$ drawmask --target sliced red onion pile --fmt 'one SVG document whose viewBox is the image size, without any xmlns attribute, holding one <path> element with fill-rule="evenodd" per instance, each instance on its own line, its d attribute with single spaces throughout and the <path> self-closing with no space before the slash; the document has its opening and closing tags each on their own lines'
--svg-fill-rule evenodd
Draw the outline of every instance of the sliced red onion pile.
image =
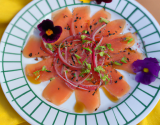
<svg viewBox="0 0 160 125">
<path fill-rule="evenodd" d="M 98 32 L 104 27 L 107 25 L 105 24 L 103 24 L 103 25 L 99 27 L 90 35 L 92 38 L 88 37 L 90 36 L 86 34 L 82 34 L 86 36 L 87 37 L 82 40 L 81 37 L 81 35 L 70 36 L 63 40 L 59 46 L 58 46 L 56 51 L 58 55 L 54 60 L 54 68 L 57 74 L 65 83 L 69 88 L 74 89 L 91 90 L 95 90 L 101 86 L 103 82 L 100 78 L 100 73 L 94 71 L 95 68 L 99 65 L 99 66 L 103 66 L 104 60 L 104 58 L 101 58 L 98 62 L 98 56 L 95 49 L 98 46 L 100 46 L 102 41 L 103 41 L 103 36 L 97 44 L 95 44 L 95 37 Z M 82 50 L 84 46 L 83 45 L 85 44 L 85 46 L 91 48 L 92 53 L 89 53 L 89 55 L 86 55 L 88 54 L 86 50 L 83 50 L 79 56 L 81 56 L 85 55 L 85 57 L 87 57 L 86 61 L 88 58 L 88 56 L 90 56 L 91 65 L 91 69 L 89 73 L 85 73 L 85 75 L 84 77 L 80 79 L 79 76 L 80 75 L 76 72 L 76 76 L 77 82 L 73 82 L 75 81 L 69 79 L 68 77 L 65 69 L 69 69 L 70 71 L 80 71 L 86 67 L 82 64 L 82 60 L 81 63 L 78 58 L 77 61 L 79 63 L 77 63 L 73 65 L 68 61 L 69 54 L 68 44 L 72 42 L 82 42 L 78 45 L 73 47 L 75 48 L 81 46 Z M 86 85 L 83 83 L 87 80 L 86 79 L 90 77 L 91 75 L 96 76 L 97 79 L 98 77 L 99 84 L 97 85 Z M 41 46 L 44 51 L 51 55 L 53 55 L 53 52 L 48 48 L 46 48 L 46 42 L 45 44 L 42 40 L 42 44 Z M 86 43 L 82 43 L 83 40 L 92 41 L 92 43 Z M 58 61 L 62 62 L 59 65 Z M 66 55 L 62 55 L 63 52 Z M 62 67 L 60 69 L 60 71 L 58 67 Z M 65 44 L 65 47 L 62 47 L 62 45 L 64 46 Z M 90 64 L 90 62 L 86 62 L 89 64 Z M 66 43 L 66 41 L 67 42 L 67 46 Z M 74 57 L 76 58 L 75 55 Z M 83 60 L 84 62 L 84 59 Z"/>
</svg>

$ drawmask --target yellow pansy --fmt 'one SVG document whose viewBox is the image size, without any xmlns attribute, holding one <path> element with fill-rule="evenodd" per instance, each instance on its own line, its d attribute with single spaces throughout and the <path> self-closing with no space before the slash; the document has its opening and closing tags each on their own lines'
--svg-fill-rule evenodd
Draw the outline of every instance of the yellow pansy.
<svg viewBox="0 0 160 125">
<path fill-rule="evenodd" d="M 91 0 L 79 0 L 82 1 L 84 3 L 90 3 Z"/>
</svg>

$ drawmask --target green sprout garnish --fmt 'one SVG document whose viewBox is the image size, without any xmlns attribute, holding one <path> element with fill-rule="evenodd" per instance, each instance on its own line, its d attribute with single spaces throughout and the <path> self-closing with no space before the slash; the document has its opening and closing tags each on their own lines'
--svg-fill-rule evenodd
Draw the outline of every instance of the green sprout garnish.
<svg viewBox="0 0 160 125">
<path fill-rule="evenodd" d="M 42 69 L 42 71 L 44 71 L 48 72 L 49 70 L 46 69 L 46 66 L 43 66 Z"/>
<path fill-rule="evenodd" d="M 102 51 L 102 52 L 99 53 L 99 54 L 102 58 L 106 53 Z"/>
<path fill-rule="evenodd" d="M 77 59 L 81 59 L 81 57 L 79 55 L 75 54 L 75 55 Z"/>
<path fill-rule="evenodd" d="M 110 21 L 104 18 L 100 17 L 99 23 L 100 22 L 102 22 L 100 23 L 105 22 L 107 25 Z"/>
<path fill-rule="evenodd" d="M 33 74 L 37 75 L 37 73 L 38 75 L 41 70 L 36 70 L 38 71 L 33 72 Z"/>
<path fill-rule="evenodd" d="M 117 65 L 121 66 L 122 64 L 115 61 L 114 64 Z"/>
<path fill-rule="evenodd" d="M 51 80 L 50 81 L 54 80 L 56 78 L 54 77 L 49 79 Z"/>
<path fill-rule="evenodd" d="M 106 44 L 108 49 L 112 51 L 114 51 L 114 49 L 110 47 L 113 45 L 109 44 Z"/>
<path fill-rule="evenodd" d="M 112 57 L 107 53 L 106 53 L 109 58 Z"/>
<path fill-rule="evenodd" d="M 83 65 L 86 66 L 90 71 L 91 69 L 91 64 L 87 63 L 86 60 L 86 58 L 84 62 L 83 60 Z"/>
<path fill-rule="evenodd" d="M 94 68 L 94 71 L 98 72 L 99 74 L 100 72 L 101 71 L 106 72 L 104 71 L 106 70 L 101 67 L 103 66 L 98 66 Z"/>
<path fill-rule="evenodd" d="M 52 45 L 47 43 L 46 47 L 49 48 L 53 53 L 54 50 Z"/>
<path fill-rule="evenodd" d="M 98 46 L 94 49 L 97 50 L 105 50 L 107 48 L 104 46 Z"/>
<path fill-rule="evenodd" d="M 125 57 L 124 56 L 121 60 L 121 62 L 126 63 L 127 63 L 127 58 Z"/>
<path fill-rule="evenodd" d="M 35 80 L 39 79 L 40 75 L 38 75 L 35 79 Z"/>
<path fill-rule="evenodd" d="M 65 56 L 65 53 L 62 52 L 62 56 Z"/>
<path fill-rule="evenodd" d="M 129 43 L 133 41 L 133 38 L 129 39 L 130 40 L 126 43 Z"/>
<path fill-rule="evenodd" d="M 75 55 L 79 64 L 80 64 L 82 63 L 78 60 L 82 58 L 78 55 L 76 53 Z"/>
<path fill-rule="evenodd" d="M 88 36 L 83 35 L 81 35 L 81 39 L 83 40 Z"/>
<path fill-rule="evenodd" d="M 82 42 L 83 44 L 89 41 L 87 40 L 82 40 Z"/>
<path fill-rule="evenodd" d="M 86 30 L 84 30 L 81 32 L 87 34 L 88 31 Z"/>
<path fill-rule="evenodd" d="M 106 80 L 110 81 L 109 76 L 108 78 L 108 74 L 106 75 L 105 73 L 103 77 L 100 78 L 104 81 L 106 81 Z"/>
<path fill-rule="evenodd" d="M 82 48 L 88 51 L 92 54 L 92 50 L 88 48 Z"/>
<path fill-rule="evenodd" d="M 81 76 L 86 73 L 90 73 L 90 70 L 88 69 L 82 69 L 82 71 L 79 76 Z"/>
<path fill-rule="evenodd" d="M 126 43 L 129 43 L 133 41 L 135 39 L 128 37 L 126 37 L 124 41 L 129 41 Z"/>
</svg>

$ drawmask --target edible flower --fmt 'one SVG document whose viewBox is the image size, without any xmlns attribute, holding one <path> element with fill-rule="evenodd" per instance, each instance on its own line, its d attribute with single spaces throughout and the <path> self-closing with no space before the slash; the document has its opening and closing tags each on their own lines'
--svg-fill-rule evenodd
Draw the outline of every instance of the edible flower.
<svg viewBox="0 0 160 125">
<path fill-rule="evenodd" d="M 160 70 L 160 68 L 159 63 L 156 58 L 146 58 L 143 60 L 138 60 L 134 62 L 133 61 L 132 68 L 133 70 L 136 75 L 135 79 L 136 81 L 146 85 L 150 84 L 150 83 L 155 81 L 156 79 L 157 76 L 158 78 L 158 74 Z"/>
<path fill-rule="evenodd" d="M 82 1 L 84 3 L 90 3 L 91 0 L 79 0 Z"/>
<path fill-rule="evenodd" d="M 48 19 L 44 20 L 36 27 L 40 30 L 40 34 L 38 35 L 42 36 L 43 41 L 47 43 L 52 43 L 58 40 L 62 32 L 62 28 L 59 26 L 54 26 L 54 25 L 52 21 Z"/>
<path fill-rule="evenodd" d="M 96 0 L 97 4 L 101 4 L 101 2 L 109 3 L 113 1 L 111 0 Z"/>
</svg>

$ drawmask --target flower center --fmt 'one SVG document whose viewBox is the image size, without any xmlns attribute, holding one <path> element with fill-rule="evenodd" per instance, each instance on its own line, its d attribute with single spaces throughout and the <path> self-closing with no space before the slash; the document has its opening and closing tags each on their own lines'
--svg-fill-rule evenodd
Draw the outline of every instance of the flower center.
<svg viewBox="0 0 160 125">
<path fill-rule="evenodd" d="M 150 72 L 149 71 L 149 69 L 147 68 L 143 68 L 143 71 L 146 73 Z"/>
<path fill-rule="evenodd" d="M 49 28 L 46 32 L 47 35 L 49 36 L 53 34 L 53 31 L 50 29 Z"/>
</svg>

